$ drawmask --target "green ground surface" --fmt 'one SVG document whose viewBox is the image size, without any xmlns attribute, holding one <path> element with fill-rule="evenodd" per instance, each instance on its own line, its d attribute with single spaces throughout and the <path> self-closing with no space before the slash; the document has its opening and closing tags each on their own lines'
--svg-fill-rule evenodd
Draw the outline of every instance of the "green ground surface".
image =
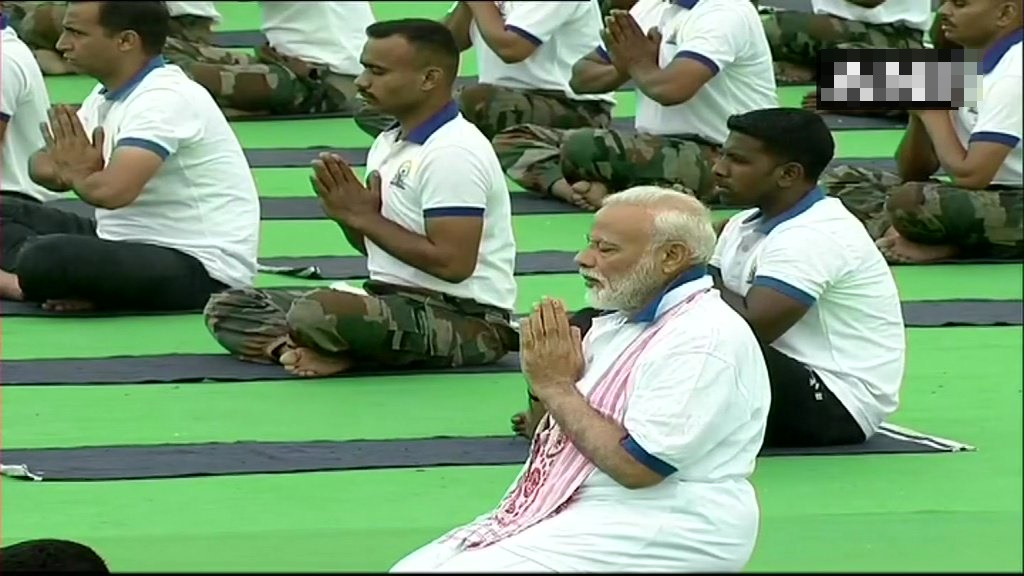
<svg viewBox="0 0 1024 576">
<path fill-rule="evenodd" d="M 893 422 L 979 447 L 975 453 L 762 459 L 754 479 L 763 508 L 761 539 L 749 570 L 770 572 L 859 571 L 1020 571 L 1022 567 L 1022 332 L 1020 328 L 908 329 L 909 360 L 901 408 Z M 83 540 L 100 550 L 116 571 L 383 571 L 405 553 L 493 505 L 515 473 L 515 467 L 501 466 L 88 483 L 32 483 L 2 479 L 3 543 L 43 536 Z M 2 444 L 5 449 L 248 440 L 376 439 L 501 434 L 523 398 L 521 378 L 513 374 L 436 377 L 424 376 L 211 384 L 4 387 L 2 399 Z M 0 325 L 3 359 L 35 359 L 218 351 L 195 314 L 156 318 L 67 319 L 7 318 Z M 1021 265 L 894 267 L 903 300 L 973 298 L 1022 299 Z M 360 147 L 370 142 L 346 120 L 234 124 L 246 148 L 333 146 Z M 262 256 L 351 255 L 335 226 L 323 221 L 263 223 Z M 589 218 L 581 215 L 516 216 L 519 250 L 574 250 L 582 244 Z M 582 288 L 573 274 L 520 277 L 520 310 L 545 294 L 562 297 L 572 306 L 581 305 Z M 899 134 L 891 131 L 838 132 L 841 157 L 890 157 Z M 262 195 L 269 197 L 308 195 L 305 169 L 255 169 Z M 378 18 L 440 15 L 449 2 L 374 2 Z M 227 31 L 258 28 L 258 11 L 254 3 L 219 2 Z M 93 84 L 82 78 L 48 79 L 54 101 L 79 101 Z M 261 286 L 324 284 L 261 274 Z M 795 105 L 803 88 L 780 89 L 785 104 Z M 618 114 L 629 116 L 633 98 L 621 94 Z M 475 74 L 475 60 L 464 61 L 463 74 Z"/>
</svg>

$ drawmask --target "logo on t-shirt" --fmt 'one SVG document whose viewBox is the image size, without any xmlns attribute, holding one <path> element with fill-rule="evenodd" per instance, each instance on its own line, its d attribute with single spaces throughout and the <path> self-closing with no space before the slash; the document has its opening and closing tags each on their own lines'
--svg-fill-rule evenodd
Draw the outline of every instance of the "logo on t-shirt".
<svg viewBox="0 0 1024 576">
<path fill-rule="evenodd" d="M 407 190 L 408 179 L 412 168 L 412 161 L 407 161 L 400 165 L 398 169 L 390 181 L 390 185 L 403 190 Z"/>
</svg>

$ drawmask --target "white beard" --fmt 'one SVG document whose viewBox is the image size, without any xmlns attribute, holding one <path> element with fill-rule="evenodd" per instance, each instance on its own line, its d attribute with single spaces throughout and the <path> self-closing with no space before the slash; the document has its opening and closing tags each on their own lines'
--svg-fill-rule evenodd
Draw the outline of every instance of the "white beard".
<svg viewBox="0 0 1024 576">
<path fill-rule="evenodd" d="M 643 257 L 629 272 L 613 283 L 609 283 L 607 279 L 593 271 L 587 272 L 585 276 L 598 280 L 601 285 L 586 289 L 586 298 L 589 306 L 598 310 L 615 311 L 636 311 L 647 302 L 656 290 L 660 276 L 657 272 L 655 258 Z"/>
</svg>

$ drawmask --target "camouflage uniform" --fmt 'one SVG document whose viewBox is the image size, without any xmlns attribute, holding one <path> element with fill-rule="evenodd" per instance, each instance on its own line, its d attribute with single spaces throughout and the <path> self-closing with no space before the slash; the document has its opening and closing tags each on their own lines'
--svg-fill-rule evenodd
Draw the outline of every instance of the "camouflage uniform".
<svg viewBox="0 0 1024 576">
<path fill-rule="evenodd" d="M 206 325 L 212 334 L 223 347 L 243 360 L 258 362 L 274 362 L 273 352 L 288 336 L 297 345 L 310 348 L 325 355 L 342 355 L 362 366 L 399 367 L 456 367 L 491 364 L 518 348 L 518 336 L 510 324 L 508 313 L 473 302 L 423 290 L 401 288 L 369 280 L 364 287 L 369 296 L 360 296 L 333 290 L 239 289 L 213 295 L 205 308 Z"/>
<path fill-rule="evenodd" d="M 761 8 L 761 17 L 774 60 L 794 64 L 816 71 L 819 50 L 833 48 L 848 49 L 859 48 L 897 48 L 904 49 L 924 47 L 924 32 L 902 24 L 892 24 L 878 25 L 843 19 L 829 15 Z"/>
<path fill-rule="evenodd" d="M 65 7 L 65 2 L 9 2 L 5 2 L 5 12 L 10 19 L 12 25 L 26 44 L 35 50 L 46 74 L 63 74 L 75 72 L 65 65 L 59 67 L 51 66 L 51 61 L 56 62 L 61 58 L 55 47 L 61 33 Z M 182 15 L 171 18 L 170 34 L 165 45 L 164 56 L 169 62 L 181 66 L 196 61 L 217 64 L 246 64 L 254 58 L 243 53 L 226 50 L 213 45 L 213 19 L 191 15 Z M 51 57 L 40 58 L 40 52 L 49 52 Z"/>
<path fill-rule="evenodd" d="M 532 124 L 559 129 L 590 128 L 606 128 L 611 124 L 613 103 L 593 100 L 572 100 L 559 91 L 514 89 L 487 84 L 477 84 L 462 88 L 456 95 L 462 114 L 473 123 L 490 139 L 505 129 L 522 124 Z"/>
<path fill-rule="evenodd" d="M 713 166 L 719 147 L 701 142 L 698 138 L 684 135 L 655 135 L 623 132 L 612 129 L 593 129 L 561 130 L 532 125 L 524 125 L 505 130 L 494 139 L 494 146 L 506 174 L 526 190 L 547 195 L 556 181 L 563 178 L 571 184 L 579 181 L 600 182 L 608 186 L 611 193 L 639 185 L 661 185 L 695 195 L 706 203 L 714 202 Z"/>
<path fill-rule="evenodd" d="M 1024 257 L 1024 188 L 994 186 L 984 190 L 968 190 L 937 181 L 903 183 L 898 175 L 886 171 L 842 165 L 828 171 L 821 177 L 821 183 L 831 195 L 840 199 L 849 210 L 863 222 L 873 238 L 880 239 L 891 226 L 906 239 L 920 244 L 956 246 L 964 250 L 967 256 L 1001 259 L 1019 259 Z"/>
</svg>

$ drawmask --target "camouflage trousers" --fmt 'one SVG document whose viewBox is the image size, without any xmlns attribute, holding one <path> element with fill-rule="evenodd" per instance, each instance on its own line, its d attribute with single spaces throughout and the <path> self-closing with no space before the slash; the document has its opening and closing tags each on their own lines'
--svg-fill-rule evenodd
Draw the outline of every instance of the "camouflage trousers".
<svg viewBox="0 0 1024 576">
<path fill-rule="evenodd" d="M 406 367 L 454 367 L 490 364 L 518 348 L 518 337 L 505 314 L 479 304 L 434 293 L 411 291 L 370 281 L 365 284 L 366 296 L 328 289 L 307 290 L 281 289 L 235 289 L 213 295 L 205 308 L 205 321 L 210 332 L 224 348 L 241 359 L 254 362 L 274 362 L 273 349 L 288 338 L 297 345 L 310 348 L 325 355 L 343 356 L 363 366 Z"/>
<path fill-rule="evenodd" d="M 714 186 L 712 167 L 718 152 L 718 147 L 702 143 L 688 136 L 655 135 L 609 129 L 592 129 L 560 130 L 534 125 L 521 125 L 503 131 L 493 141 L 499 159 L 507 175 L 527 191 L 547 195 L 557 181 L 564 179 L 570 184 L 583 181 L 604 183 L 612 193 L 640 185 L 659 185 L 695 195 L 706 203 L 713 202 Z"/>
<path fill-rule="evenodd" d="M 761 8 L 761 18 L 770 46 L 774 61 L 794 64 L 816 70 L 819 50 L 832 48 L 849 49 L 858 48 L 923 48 L 924 32 L 899 24 L 878 25 L 843 19 L 829 15 Z"/>
<path fill-rule="evenodd" d="M 827 171 L 819 181 L 831 196 L 839 198 L 852 213 L 863 222 L 872 238 L 880 239 L 891 227 L 908 240 L 922 244 L 955 246 L 975 257 L 1018 259 L 1024 257 L 1024 188 L 996 187 L 984 190 L 967 190 L 940 181 L 902 182 L 898 175 L 880 170 L 841 165 Z"/>
</svg>

